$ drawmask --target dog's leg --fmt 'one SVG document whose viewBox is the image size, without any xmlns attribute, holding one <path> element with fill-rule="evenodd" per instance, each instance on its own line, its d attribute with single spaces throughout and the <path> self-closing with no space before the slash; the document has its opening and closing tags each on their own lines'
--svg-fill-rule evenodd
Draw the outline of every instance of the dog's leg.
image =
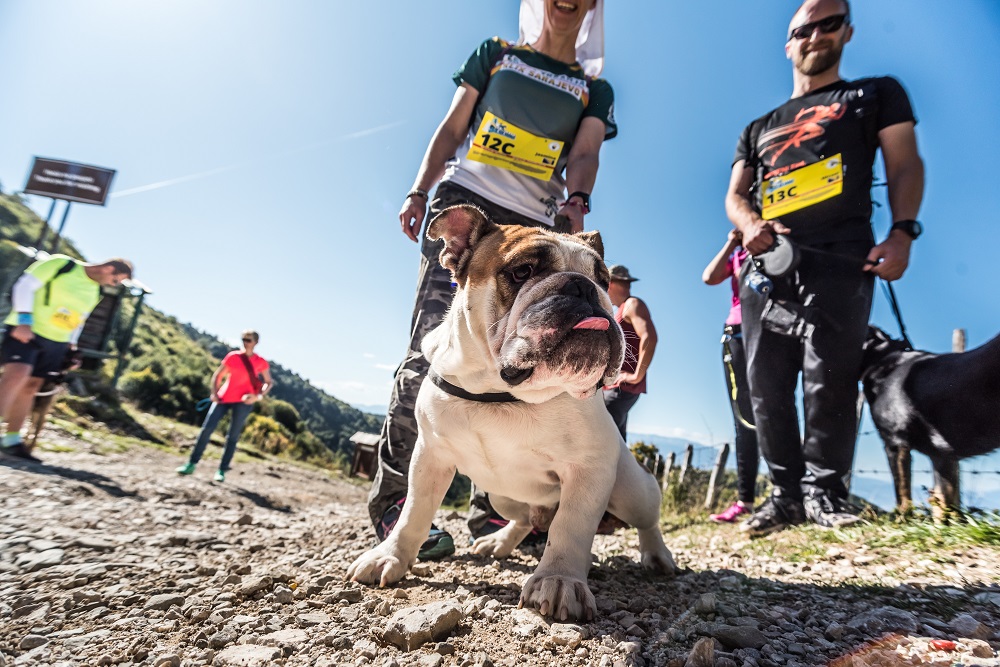
<svg viewBox="0 0 1000 667">
<path fill-rule="evenodd" d="M 896 510 L 899 515 L 907 515 L 912 509 L 912 497 L 911 493 L 912 475 L 912 459 L 909 447 L 904 444 L 891 443 L 887 439 L 884 446 L 890 465 L 896 499 Z"/>
<path fill-rule="evenodd" d="M 399 581 L 412 566 L 415 561 L 421 545 L 427 539 L 435 513 L 440 506 L 454 477 L 456 470 L 455 466 L 442 458 L 439 454 L 440 448 L 426 446 L 422 436 L 418 436 L 409 471 L 408 494 L 399 519 L 388 538 L 382 543 L 358 557 L 347 570 L 346 579 L 366 583 L 377 583 L 382 587 Z"/>
<path fill-rule="evenodd" d="M 523 585 L 519 606 L 535 607 L 542 615 L 561 620 L 574 619 L 592 620 L 596 612 L 596 602 L 586 582 L 591 560 L 591 549 L 599 521 L 607 507 L 616 471 L 610 466 L 574 466 L 565 470 L 561 479 L 560 498 L 568 501 L 560 503 L 550 526 L 548 541 L 538 567 Z"/>
<path fill-rule="evenodd" d="M 492 506 L 500 515 L 509 520 L 508 524 L 494 533 L 477 538 L 472 545 L 472 550 L 475 554 L 490 556 L 499 559 L 507 558 L 516 546 L 531 532 L 530 511 L 529 505 L 501 496 L 490 494 L 489 499 Z"/>
<path fill-rule="evenodd" d="M 623 444 L 618 465 L 618 474 L 608 508 L 610 513 L 638 529 L 641 562 L 644 568 L 656 570 L 664 574 L 673 575 L 676 571 L 676 565 L 670 552 L 664 544 L 659 524 L 659 515 L 661 496 L 659 485 L 654 476 L 638 464 L 631 452 Z"/>
<path fill-rule="evenodd" d="M 934 458 L 932 462 L 934 478 L 934 488 L 932 500 L 932 514 L 935 521 L 943 522 L 949 514 L 960 511 L 960 468 L 958 460 L 946 458 Z"/>
</svg>

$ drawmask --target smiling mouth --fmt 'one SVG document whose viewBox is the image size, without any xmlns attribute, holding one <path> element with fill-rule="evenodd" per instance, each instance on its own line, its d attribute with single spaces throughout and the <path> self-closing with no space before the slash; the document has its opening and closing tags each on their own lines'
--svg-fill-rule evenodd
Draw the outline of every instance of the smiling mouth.
<svg viewBox="0 0 1000 667">
<path fill-rule="evenodd" d="M 574 3 L 565 2 L 561 2 L 557 1 L 554 5 L 557 10 L 564 12 L 570 13 L 574 13 L 577 9 L 578 5 Z"/>
</svg>

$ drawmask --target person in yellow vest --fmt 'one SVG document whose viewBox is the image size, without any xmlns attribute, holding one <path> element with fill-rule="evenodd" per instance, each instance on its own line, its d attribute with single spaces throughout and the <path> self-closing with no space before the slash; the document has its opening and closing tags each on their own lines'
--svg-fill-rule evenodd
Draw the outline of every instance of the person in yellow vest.
<svg viewBox="0 0 1000 667">
<path fill-rule="evenodd" d="M 63 255 L 53 255 L 47 259 L 37 260 L 26 269 L 13 286 L 11 295 L 12 309 L 4 324 L 3 339 L 0 350 L 0 422 L 6 420 L 6 433 L 2 439 L 0 450 L 7 455 L 38 461 L 31 453 L 31 448 L 22 441 L 20 431 L 31 408 L 34 397 L 48 375 L 61 373 L 68 352 L 74 349 L 87 317 L 100 299 L 102 286 L 116 287 L 133 275 L 133 264 L 118 257 L 98 264 L 88 264 Z"/>
</svg>

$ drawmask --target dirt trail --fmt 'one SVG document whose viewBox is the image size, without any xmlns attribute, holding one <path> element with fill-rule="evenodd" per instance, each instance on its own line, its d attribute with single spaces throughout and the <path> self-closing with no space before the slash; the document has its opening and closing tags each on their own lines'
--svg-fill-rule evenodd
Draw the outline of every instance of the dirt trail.
<svg viewBox="0 0 1000 667">
<path fill-rule="evenodd" d="M 457 514 L 441 512 L 439 524 L 457 537 L 458 553 L 445 561 L 421 564 L 397 589 L 373 589 L 342 582 L 347 564 L 373 541 L 365 507 L 366 488 L 283 463 L 238 463 L 222 485 L 210 481 L 215 460 L 205 461 L 193 477 L 179 477 L 172 471 L 182 460 L 177 454 L 140 446 L 109 455 L 64 434 L 48 433 L 43 466 L 0 458 L 0 665 L 271 665 L 602 665 L 764 665 L 867 664 L 1000 665 L 1000 548 L 966 547 L 925 555 L 858 546 L 817 547 L 812 554 L 783 557 L 780 535 L 751 545 L 732 528 L 667 529 L 664 535 L 685 573 L 673 579 L 649 576 L 637 564 L 633 530 L 596 538 L 591 584 L 601 610 L 598 621 L 581 625 L 552 623 L 516 606 L 521 583 L 537 563 L 538 551 L 516 552 L 508 562 L 490 562 L 469 554 L 465 523 Z"/>
</svg>

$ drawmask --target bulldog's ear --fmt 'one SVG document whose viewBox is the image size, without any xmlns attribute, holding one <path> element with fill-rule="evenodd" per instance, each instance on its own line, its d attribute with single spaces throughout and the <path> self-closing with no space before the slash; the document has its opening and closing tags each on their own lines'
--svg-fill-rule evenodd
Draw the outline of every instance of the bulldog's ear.
<svg viewBox="0 0 1000 667">
<path fill-rule="evenodd" d="M 456 205 L 444 210 L 429 223 L 427 237 L 432 240 L 444 239 L 445 246 L 440 255 L 439 260 L 442 266 L 448 269 L 457 277 L 462 274 L 469 259 L 473 248 L 480 239 L 498 228 L 496 224 L 489 220 L 480 208 L 469 205 Z"/>
<path fill-rule="evenodd" d="M 604 259 L 604 245 L 599 231 L 588 231 L 586 232 L 579 232 L 573 235 L 576 238 L 580 240 L 597 252 L 602 260 Z"/>
</svg>

